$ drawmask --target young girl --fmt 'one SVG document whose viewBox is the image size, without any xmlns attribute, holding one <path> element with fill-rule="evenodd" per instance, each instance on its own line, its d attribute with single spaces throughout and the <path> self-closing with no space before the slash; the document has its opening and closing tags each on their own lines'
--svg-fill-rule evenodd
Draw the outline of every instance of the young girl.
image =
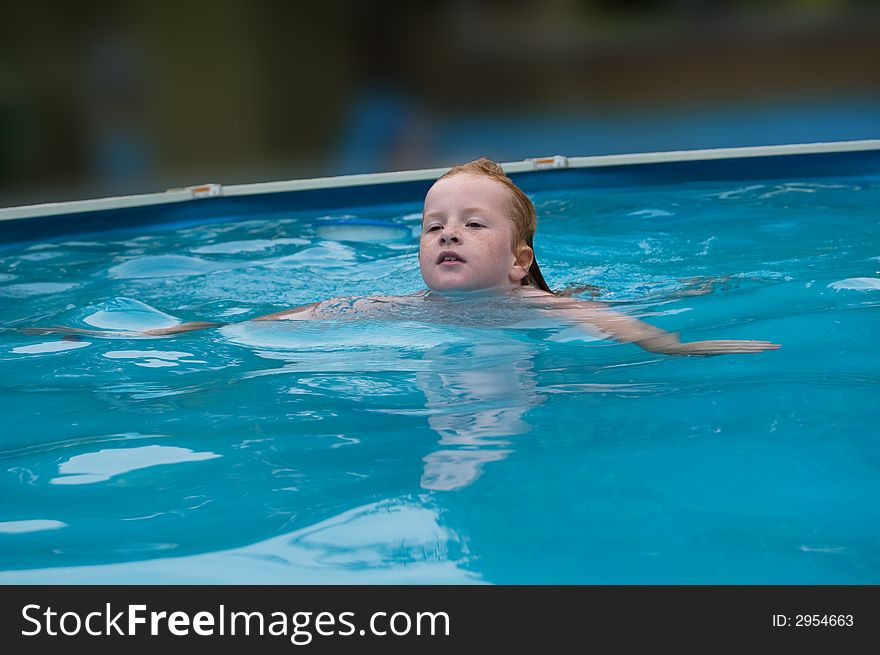
<svg viewBox="0 0 880 655">
<path fill-rule="evenodd" d="M 536 262 L 533 243 L 536 226 L 536 210 L 530 199 L 505 175 L 501 167 L 485 157 L 453 168 L 435 182 L 425 197 L 419 253 L 420 271 L 428 290 L 404 297 L 337 298 L 262 316 L 251 320 L 304 320 L 350 318 L 404 318 L 416 320 L 427 315 L 442 322 L 516 326 L 539 321 L 570 324 L 585 331 L 621 342 L 632 342 L 649 351 L 667 354 L 709 355 L 758 352 L 780 347 L 768 341 L 718 340 L 681 343 L 678 336 L 608 308 L 605 304 L 559 296 L 549 289 Z M 164 336 L 223 324 L 196 322 L 136 333 L 123 333 L 71 328 L 36 328 L 29 332 L 47 333 L 54 332 L 112 336 Z"/>
</svg>

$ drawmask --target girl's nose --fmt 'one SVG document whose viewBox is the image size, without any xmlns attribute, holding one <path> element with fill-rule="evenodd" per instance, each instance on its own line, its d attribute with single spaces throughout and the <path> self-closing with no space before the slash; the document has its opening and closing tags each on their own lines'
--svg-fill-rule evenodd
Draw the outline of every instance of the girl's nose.
<svg viewBox="0 0 880 655">
<path fill-rule="evenodd" d="M 460 241 L 459 237 L 456 231 L 452 230 L 444 230 L 440 236 L 440 242 L 445 244 L 446 243 L 459 243 Z"/>
</svg>

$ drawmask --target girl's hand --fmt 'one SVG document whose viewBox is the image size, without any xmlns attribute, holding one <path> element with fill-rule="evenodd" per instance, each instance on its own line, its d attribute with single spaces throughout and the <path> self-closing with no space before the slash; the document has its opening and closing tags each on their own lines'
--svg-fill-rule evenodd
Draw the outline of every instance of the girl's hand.
<svg viewBox="0 0 880 655">
<path fill-rule="evenodd" d="M 27 335 L 39 335 L 60 334 L 64 335 L 83 334 L 92 334 L 103 333 L 102 331 L 98 331 L 62 326 L 53 326 L 49 327 L 32 327 L 16 328 L 17 332 Z"/>
<path fill-rule="evenodd" d="M 740 354 L 757 353 L 762 351 L 779 349 L 780 345 L 768 341 L 748 340 L 711 340 L 678 344 L 677 354 L 702 355 Z"/>
<path fill-rule="evenodd" d="M 141 331 L 125 331 L 95 330 L 63 326 L 16 328 L 19 333 L 30 335 L 47 335 L 51 334 L 72 335 L 85 335 L 110 338 L 136 338 L 159 337 L 185 332 L 226 325 L 225 323 L 207 322 L 189 322 L 168 327 L 152 329 Z"/>
</svg>

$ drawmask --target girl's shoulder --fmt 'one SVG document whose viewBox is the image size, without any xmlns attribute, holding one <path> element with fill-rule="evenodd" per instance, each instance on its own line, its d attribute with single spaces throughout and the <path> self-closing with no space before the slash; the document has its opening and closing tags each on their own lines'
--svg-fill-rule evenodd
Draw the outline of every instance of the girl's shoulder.
<svg viewBox="0 0 880 655">
<path fill-rule="evenodd" d="M 552 307 L 564 308 L 579 307 L 586 308 L 590 307 L 599 308 L 604 304 L 594 301 L 571 297 L 570 295 L 560 295 L 548 292 L 532 287 L 524 287 L 518 292 L 517 296 L 533 304 L 543 307 L 551 308 Z"/>
<path fill-rule="evenodd" d="M 415 294 L 411 296 L 368 296 L 338 297 L 319 302 L 314 306 L 314 314 L 316 318 L 323 319 L 346 318 L 380 318 L 386 315 L 391 308 L 407 305 L 415 301 Z"/>
</svg>

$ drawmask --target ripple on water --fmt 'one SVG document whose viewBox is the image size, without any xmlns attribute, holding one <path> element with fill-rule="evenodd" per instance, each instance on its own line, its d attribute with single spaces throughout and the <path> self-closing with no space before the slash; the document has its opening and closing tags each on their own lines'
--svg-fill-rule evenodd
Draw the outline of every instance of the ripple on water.
<svg viewBox="0 0 880 655">
<path fill-rule="evenodd" d="M 124 262 L 109 269 L 108 273 L 110 277 L 120 279 L 130 279 L 201 275 L 228 268 L 228 264 L 213 262 L 194 257 L 175 255 L 148 255 Z"/>
<path fill-rule="evenodd" d="M 307 239 L 297 238 L 279 238 L 277 239 L 260 239 L 231 241 L 212 244 L 202 246 L 192 249 L 192 253 L 203 254 L 235 254 L 257 252 L 284 245 L 307 245 L 311 242 Z"/>
<path fill-rule="evenodd" d="M 50 484 L 61 485 L 69 485 L 88 484 L 106 481 L 115 476 L 135 470 L 161 465 L 200 461 L 217 458 L 221 455 L 211 452 L 197 452 L 182 447 L 150 445 L 141 447 L 105 449 L 95 452 L 73 456 L 59 465 L 60 476 L 50 480 Z"/>
<path fill-rule="evenodd" d="M 136 360 L 141 360 L 133 362 L 135 365 L 149 368 L 168 367 L 175 367 L 179 365 L 178 360 L 182 363 L 206 363 L 202 360 L 186 360 L 186 358 L 195 356 L 191 353 L 174 351 L 147 350 L 145 351 L 131 350 L 123 351 L 110 351 L 103 354 L 103 357 L 111 359 Z"/>
<path fill-rule="evenodd" d="M 282 321 L 234 324 L 221 328 L 221 332 L 230 342 L 254 348 L 278 351 L 303 351 L 307 352 L 365 350 L 373 348 L 426 349 L 439 345 L 450 345 L 456 343 L 471 343 L 471 334 L 458 334 L 456 330 L 404 321 L 389 321 L 366 320 L 362 321 L 322 321 L 318 322 Z"/>
<path fill-rule="evenodd" d="M 334 242 L 326 242 L 300 251 L 294 254 L 266 262 L 271 265 L 286 268 L 304 268 L 319 267 L 323 273 L 329 269 L 340 270 L 349 275 L 351 271 L 351 265 L 355 260 L 355 255 L 352 249 L 342 244 Z"/>
<path fill-rule="evenodd" d="M 35 282 L 10 285 L 4 287 L 0 287 L 0 295 L 15 297 L 24 297 L 40 295 L 46 295 L 65 292 L 79 286 L 75 283 L 47 282 Z"/>
<path fill-rule="evenodd" d="M 35 262 L 43 261 L 53 259 L 64 256 L 64 252 L 51 251 L 53 252 L 36 252 L 22 255 L 18 258 L 21 260 Z"/>
<path fill-rule="evenodd" d="M 86 324 L 103 329 L 140 331 L 178 325 L 181 321 L 142 302 L 127 297 L 118 297 L 97 305 L 97 310 L 83 319 Z"/>
<path fill-rule="evenodd" d="M 642 218 L 660 218 L 674 216 L 673 212 L 661 209 L 651 208 L 630 211 L 627 216 Z"/>
<path fill-rule="evenodd" d="M 837 290 L 855 290 L 859 291 L 872 290 L 880 290 L 880 278 L 860 277 L 856 278 L 849 278 L 831 283 L 827 287 Z"/>
<path fill-rule="evenodd" d="M 25 346 L 21 346 L 11 349 L 11 352 L 17 354 L 46 354 L 59 352 L 73 350 L 90 346 L 92 342 L 88 342 L 80 341 L 76 342 L 66 341 L 51 341 L 38 343 Z"/>
<path fill-rule="evenodd" d="M 385 243 L 392 241 L 408 240 L 411 236 L 412 230 L 405 226 L 383 221 L 360 219 L 337 220 L 320 223 L 316 226 L 315 230 L 318 235 L 325 239 L 336 241 L 349 241 L 367 243 Z"/>
<path fill-rule="evenodd" d="M 46 519 L 31 519 L 29 520 L 22 520 L 16 521 L 0 522 L 0 534 L 18 534 L 60 529 L 69 525 L 61 521 Z"/>
</svg>

